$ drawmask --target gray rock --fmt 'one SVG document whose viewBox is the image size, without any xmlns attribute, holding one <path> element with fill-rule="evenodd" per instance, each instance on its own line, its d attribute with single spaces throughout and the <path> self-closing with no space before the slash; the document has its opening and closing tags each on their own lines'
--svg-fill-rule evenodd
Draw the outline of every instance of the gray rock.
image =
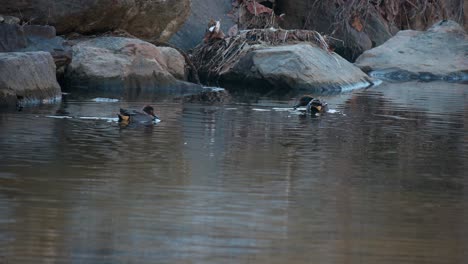
<svg viewBox="0 0 468 264">
<path fill-rule="evenodd" d="M 21 25 L 0 24 L 0 52 L 17 52 L 40 51 L 45 51 L 51 53 L 58 68 L 59 67 L 63 67 L 71 61 L 71 48 L 65 44 L 65 42 L 63 38 L 56 36 L 55 28 L 51 26 L 27 25 L 19 26 Z"/>
<path fill-rule="evenodd" d="M 372 84 L 370 78 L 358 68 L 353 65 L 336 54 L 328 52 L 314 45 L 305 43 L 301 44 L 279 46 L 259 47 L 255 48 L 242 58 L 232 69 L 221 75 L 221 81 L 224 83 L 231 82 L 249 84 L 263 85 L 275 89 L 296 89 L 312 91 L 342 91 L 351 89 L 367 87 Z"/>
<path fill-rule="evenodd" d="M 299 0 L 279 1 L 276 8 L 281 13 L 285 13 L 285 17 L 280 23 L 281 28 L 292 29 L 298 28 L 315 30 L 326 35 L 332 36 L 340 41 L 335 41 L 331 40 L 336 48 L 336 52 L 348 59 L 352 61 L 364 51 L 381 44 L 392 36 L 397 29 L 389 24 L 375 8 L 366 9 L 367 14 L 363 22 L 363 28 L 358 30 L 351 26 L 351 20 L 348 24 L 346 20 L 339 19 L 341 15 L 346 17 L 347 13 L 343 14 L 341 8 L 349 4 L 345 3 L 335 5 L 336 1 L 327 2 L 319 1 Z"/>
<path fill-rule="evenodd" d="M 0 52 L 8 52 L 17 51 L 26 47 L 27 45 L 27 40 L 24 34 L 23 28 L 17 25 L 5 24 L 0 24 Z"/>
<path fill-rule="evenodd" d="M 344 1 L 340 0 L 322 1 L 300 0 L 289 0 L 287 1 L 276 1 L 275 12 L 280 13 L 285 13 L 284 19 L 279 23 L 281 27 L 287 29 L 312 29 L 340 40 L 333 43 L 338 53 L 346 58 L 354 61 L 364 51 L 380 45 L 394 35 L 401 29 L 425 30 L 442 18 L 448 18 L 462 23 L 465 14 L 465 30 L 468 30 L 468 1 L 462 0 L 418 1 L 358 1 Z"/>
<path fill-rule="evenodd" d="M 43 24 L 55 26 L 59 34 L 63 34 L 71 32 L 88 33 L 92 33 L 110 31 L 117 29 L 123 29 L 136 36 L 142 38 L 153 39 L 158 39 L 162 41 L 167 41 L 173 33 L 175 33 L 184 22 L 188 16 L 190 11 L 190 0 L 82 0 L 78 1 L 74 0 L 2 0 L 0 7 L 0 14 L 16 16 L 33 24 Z"/>
<path fill-rule="evenodd" d="M 175 49 L 170 47 L 157 47 L 159 50 L 161 55 L 157 61 L 173 76 L 177 79 L 182 80 L 187 80 L 186 71 L 186 63 L 185 59 L 181 53 Z"/>
<path fill-rule="evenodd" d="M 73 46 L 73 60 L 66 70 L 65 78 L 67 85 L 77 88 L 100 90 L 109 90 L 118 92 L 132 90 L 142 90 L 151 91 L 158 87 L 169 86 L 185 80 L 185 58 L 177 51 L 168 47 L 158 47 L 150 43 L 137 39 L 117 37 L 101 37 L 84 41 Z"/>
<path fill-rule="evenodd" d="M 185 50 L 189 50 L 202 42 L 209 20 L 213 19 L 221 22 L 221 29 L 227 33 L 230 27 L 234 26 L 234 21 L 227 15 L 232 9 L 232 0 L 198 0 L 196 1 L 192 1 L 191 13 L 187 20 L 177 33 L 170 39 L 170 42 L 180 48 Z"/>
<path fill-rule="evenodd" d="M 12 24 L 10 25 L 18 24 L 20 23 L 20 19 L 16 17 L 10 16 L 6 16 L 0 15 L 0 24 Z"/>
<path fill-rule="evenodd" d="M 61 99 L 61 89 L 56 79 L 55 70 L 55 65 L 52 56 L 46 52 L 6 52 L 0 54 L 0 105 L 11 105 L 29 103 L 41 103 L 54 102 Z"/>
<path fill-rule="evenodd" d="M 464 7 L 463 5 L 464 15 L 464 26 L 465 30 L 468 30 L 468 1 L 464 1 Z"/>
<path fill-rule="evenodd" d="M 195 103 L 213 104 L 220 103 L 226 103 L 230 101 L 231 100 L 231 96 L 228 91 L 222 88 L 216 87 L 203 87 L 201 91 L 197 93 L 183 96 L 182 99 L 184 102 Z"/>
<path fill-rule="evenodd" d="M 462 27 L 453 21 L 440 21 L 426 31 L 419 31 L 409 30 L 401 31 L 382 45 L 373 49 L 367 51 L 360 56 L 356 61 L 355 65 L 368 72 L 374 72 L 390 79 L 403 81 L 414 80 L 428 81 L 435 80 L 441 80 L 456 81 L 459 79 L 463 80 L 468 72 L 468 36 Z"/>
</svg>

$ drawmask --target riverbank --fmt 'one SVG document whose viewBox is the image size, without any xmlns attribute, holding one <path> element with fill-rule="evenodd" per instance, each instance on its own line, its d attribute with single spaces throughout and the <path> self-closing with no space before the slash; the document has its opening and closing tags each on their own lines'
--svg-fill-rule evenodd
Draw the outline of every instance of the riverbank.
<svg viewBox="0 0 468 264">
<path fill-rule="evenodd" d="M 279 28 L 285 18 L 283 14 L 277 14 L 276 4 L 257 3 L 250 1 L 237 1 L 232 14 L 239 21 L 225 33 L 221 21 L 212 20 L 205 28 L 205 36 L 199 36 L 200 45 L 187 53 L 177 47 L 162 42 L 177 31 L 182 24 L 179 17 L 166 20 L 162 19 L 157 23 L 167 23 L 166 27 L 154 27 L 150 37 L 149 24 L 138 31 L 134 26 L 125 24 L 125 19 L 116 24 L 110 21 L 98 34 L 93 34 L 94 27 L 80 27 L 74 31 L 70 24 L 62 24 L 61 16 L 66 13 L 56 13 L 52 15 L 53 26 L 30 25 L 23 17 L 17 18 L 3 15 L 0 24 L 0 52 L 17 52 L 47 52 L 52 56 L 56 73 L 56 81 L 60 84 L 62 93 L 82 90 L 111 92 L 118 96 L 132 97 L 141 94 L 154 94 L 171 89 L 202 90 L 199 80 L 205 85 L 226 87 L 233 91 L 239 87 L 249 86 L 272 92 L 292 90 L 337 92 L 368 87 L 376 83 L 371 76 L 401 81 L 418 80 L 422 81 L 445 80 L 451 82 L 466 83 L 468 78 L 468 66 L 463 52 L 468 48 L 467 34 L 455 21 L 439 21 L 426 31 L 402 31 L 379 46 L 365 52 L 354 65 L 335 53 L 337 39 L 312 30 L 286 30 Z M 16 71 L 23 76 L 16 77 L 13 73 L 16 66 L 4 58 L 5 69 L 0 75 L 1 105 L 24 105 L 30 102 L 53 102 L 60 97 L 60 90 L 55 89 L 51 95 L 50 88 L 56 85 L 41 81 L 25 71 Z M 173 12 L 188 13 L 183 4 Z M 14 85 L 9 79 L 27 80 L 23 83 Z M 122 3 L 120 8 L 132 8 Z M 85 4 L 79 12 L 86 12 Z M 395 43 L 400 44 L 396 49 Z"/>
</svg>

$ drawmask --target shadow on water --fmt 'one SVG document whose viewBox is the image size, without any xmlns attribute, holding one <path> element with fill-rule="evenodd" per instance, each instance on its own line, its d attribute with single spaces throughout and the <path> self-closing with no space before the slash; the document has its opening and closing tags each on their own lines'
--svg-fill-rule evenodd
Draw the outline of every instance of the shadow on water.
<svg viewBox="0 0 468 264">
<path fill-rule="evenodd" d="M 21 112 L 0 111 L 0 263 L 60 262 L 115 263 L 303 263 L 466 263 L 468 182 L 466 176 L 468 156 L 468 86 L 443 83 L 390 84 L 336 95 L 319 94 L 333 111 L 315 117 L 300 115 L 289 109 L 300 94 L 240 93 L 231 103 L 208 105 L 179 102 L 163 96 L 128 98 L 115 102 L 94 102 L 92 98 L 106 95 L 74 94 L 60 104 L 25 109 Z M 138 109 L 150 102 L 163 121 L 155 126 L 121 129 L 115 121 L 49 118 L 59 111 L 75 117 L 114 117 L 120 107 Z"/>
</svg>

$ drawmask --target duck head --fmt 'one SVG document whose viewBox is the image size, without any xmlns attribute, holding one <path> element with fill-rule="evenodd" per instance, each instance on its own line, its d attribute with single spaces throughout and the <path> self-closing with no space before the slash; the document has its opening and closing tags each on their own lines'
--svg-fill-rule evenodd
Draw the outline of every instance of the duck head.
<svg viewBox="0 0 468 264">
<path fill-rule="evenodd" d="M 324 111 L 327 104 L 309 95 L 305 95 L 300 98 L 298 104 L 297 103 L 294 107 L 294 109 L 297 109 L 299 107 L 306 107 L 307 109 L 307 111 L 315 111 L 320 112 Z"/>
<path fill-rule="evenodd" d="M 148 105 L 147 105 L 143 108 L 143 112 L 144 112 L 149 115 L 153 117 L 153 119 L 157 119 L 161 120 L 160 119 L 154 112 L 154 108 L 152 106 Z"/>
</svg>

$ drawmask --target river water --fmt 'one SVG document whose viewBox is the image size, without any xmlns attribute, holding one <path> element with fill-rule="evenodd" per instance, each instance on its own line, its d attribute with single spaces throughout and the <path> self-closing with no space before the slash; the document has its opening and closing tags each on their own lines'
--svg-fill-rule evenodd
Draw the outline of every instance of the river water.
<svg viewBox="0 0 468 264">
<path fill-rule="evenodd" d="M 293 95 L 265 97 L 254 95 L 237 96 L 232 102 L 221 105 L 190 104 L 165 98 L 151 102 L 163 121 L 153 127 L 120 127 L 110 120 L 79 119 L 83 117 L 114 118 L 120 106 L 139 108 L 148 102 L 145 98 L 131 101 L 95 102 L 85 97 L 72 98 L 60 104 L 25 109 L 20 112 L 0 111 L 0 263 L 445 263 L 468 263 L 468 86 L 442 83 L 406 83 L 402 84 L 383 84 L 377 87 L 343 94 L 322 96 L 329 104 L 331 111 L 320 116 L 302 116 L 288 110 L 295 100 Z M 69 112 L 70 119 L 52 118 L 58 109 Z"/>
</svg>

